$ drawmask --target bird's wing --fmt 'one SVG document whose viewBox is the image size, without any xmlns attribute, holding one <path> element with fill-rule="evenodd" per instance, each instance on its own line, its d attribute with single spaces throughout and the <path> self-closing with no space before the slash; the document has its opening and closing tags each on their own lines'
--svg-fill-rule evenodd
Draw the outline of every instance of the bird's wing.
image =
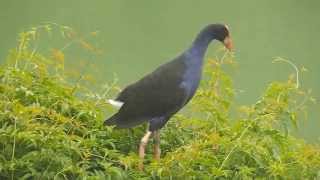
<svg viewBox="0 0 320 180">
<path fill-rule="evenodd" d="M 122 117 L 123 121 L 136 121 L 141 119 L 148 120 L 145 118 L 150 118 L 168 115 L 177 111 L 181 108 L 187 98 L 186 99 L 186 94 L 184 89 L 180 87 L 185 66 L 183 62 L 178 59 L 161 66 L 153 72 L 141 79 L 135 83 L 130 85 L 123 90 L 119 95 L 116 100 L 120 101 L 124 103 L 119 112 Z"/>
</svg>

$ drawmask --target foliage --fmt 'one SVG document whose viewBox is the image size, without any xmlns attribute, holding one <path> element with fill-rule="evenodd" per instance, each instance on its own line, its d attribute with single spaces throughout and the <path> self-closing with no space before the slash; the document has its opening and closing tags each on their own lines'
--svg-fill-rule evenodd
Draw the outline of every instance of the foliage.
<svg viewBox="0 0 320 180">
<path fill-rule="evenodd" d="M 309 92 L 302 91 L 291 77 L 287 82 L 272 82 L 255 105 L 239 107 L 241 113 L 233 119 L 230 111 L 235 93 L 231 78 L 223 68 L 234 64 L 232 57 L 228 55 L 221 58 L 211 59 L 207 65 L 201 87 L 187 109 L 173 117 L 161 132 L 162 157 L 160 162 L 153 161 L 151 156 L 152 148 L 148 145 L 145 170 L 141 172 L 137 170 L 138 159 L 136 151 L 139 140 L 145 132 L 146 125 L 128 130 L 119 130 L 103 126 L 103 121 L 106 115 L 112 112 L 111 107 L 104 100 L 118 89 L 113 82 L 102 87 L 100 93 L 93 92 L 86 85 L 86 74 L 81 74 L 77 77 L 71 78 L 65 65 L 66 56 L 64 50 L 75 43 L 94 54 L 100 54 L 100 50 L 87 41 L 87 37 L 96 36 L 96 32 L 84 37 L 68 27 L 50 23 L 30 29 L 20 34 L 18 47 L 10 52 L 5 65 L 0 70 L 0 125 L 0 179 L 191 179 L 320 179 L 320 145 L 311 145 L 290 135 L 290 130 L 297 127 L 305 111 L 305 107 L 310 100 L 314 101 Z M 60 31 L 67 42 L 63 49 L 52 48 L 49 56 L 39 52 L 33 42 L 38 40 L 41 35 Z"/>
</svg>

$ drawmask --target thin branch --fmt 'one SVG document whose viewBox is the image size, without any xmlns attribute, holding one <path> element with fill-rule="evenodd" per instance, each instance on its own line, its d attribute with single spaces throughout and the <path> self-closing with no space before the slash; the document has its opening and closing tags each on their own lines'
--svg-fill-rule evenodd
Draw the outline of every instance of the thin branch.
<svg viewBox="0 0 320 180">
<path fill-rule="evenodd" d="M 272 61 L 273 63 L 276 62 L 284 62 L 290 65 L 295 69 L 296 73 L 296 88 L 298 89 L 300 85 L 299 78 L 299 71 L 297 67 L 294 63 L 289 60 L 284 59 L 279 57 L 276 58 L 276 59 Z"/>
</svg>

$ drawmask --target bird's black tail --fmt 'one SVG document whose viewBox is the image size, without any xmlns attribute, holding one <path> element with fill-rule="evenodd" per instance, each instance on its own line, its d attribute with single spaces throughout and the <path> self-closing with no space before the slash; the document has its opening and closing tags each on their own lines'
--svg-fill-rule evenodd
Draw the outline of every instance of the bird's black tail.
<svg viewBox="0 0 320 180">
<path fill-rule="evenodd" d="M 119 118 L 118 113 L 115 114 L 111 117 L 109 119 L 105 120 L 104 125 L 109 126 L 113 125 L 117 125 L 117 122 Z"/>
<path fill-rule="evenodd" d="M 143 123 L 144 121 L 145 123 L 145 119 L 131 119 L 131 121 L 127 121 L 123 119 L 121 119 L 121 117 L 119 113 L 114 114 L 112 117 L 108 118 L 110 119 L 105 120 L 104 125 L 109 126 L 115 125 L 117 129 L 128 128 L 130 128 L 138 125 Z"/>
</svg>

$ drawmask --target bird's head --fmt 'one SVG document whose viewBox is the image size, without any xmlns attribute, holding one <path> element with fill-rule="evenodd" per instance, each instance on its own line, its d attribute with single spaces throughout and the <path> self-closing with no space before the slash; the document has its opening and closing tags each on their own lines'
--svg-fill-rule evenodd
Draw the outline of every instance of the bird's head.
<svg viewBox="0 0 320 180">
<path fill-rule="evenodd" d="M 218 40 L 223 43 L 225 47 L 229 50 L 232 50 L 233 46 L 232 40 L 230 36 L 230 32 L 228 26 L 223 24 L 211 24 L 206 27 L 208 28 L 204 28 L 212 35 L 214 39 Z"/>
</svg>

